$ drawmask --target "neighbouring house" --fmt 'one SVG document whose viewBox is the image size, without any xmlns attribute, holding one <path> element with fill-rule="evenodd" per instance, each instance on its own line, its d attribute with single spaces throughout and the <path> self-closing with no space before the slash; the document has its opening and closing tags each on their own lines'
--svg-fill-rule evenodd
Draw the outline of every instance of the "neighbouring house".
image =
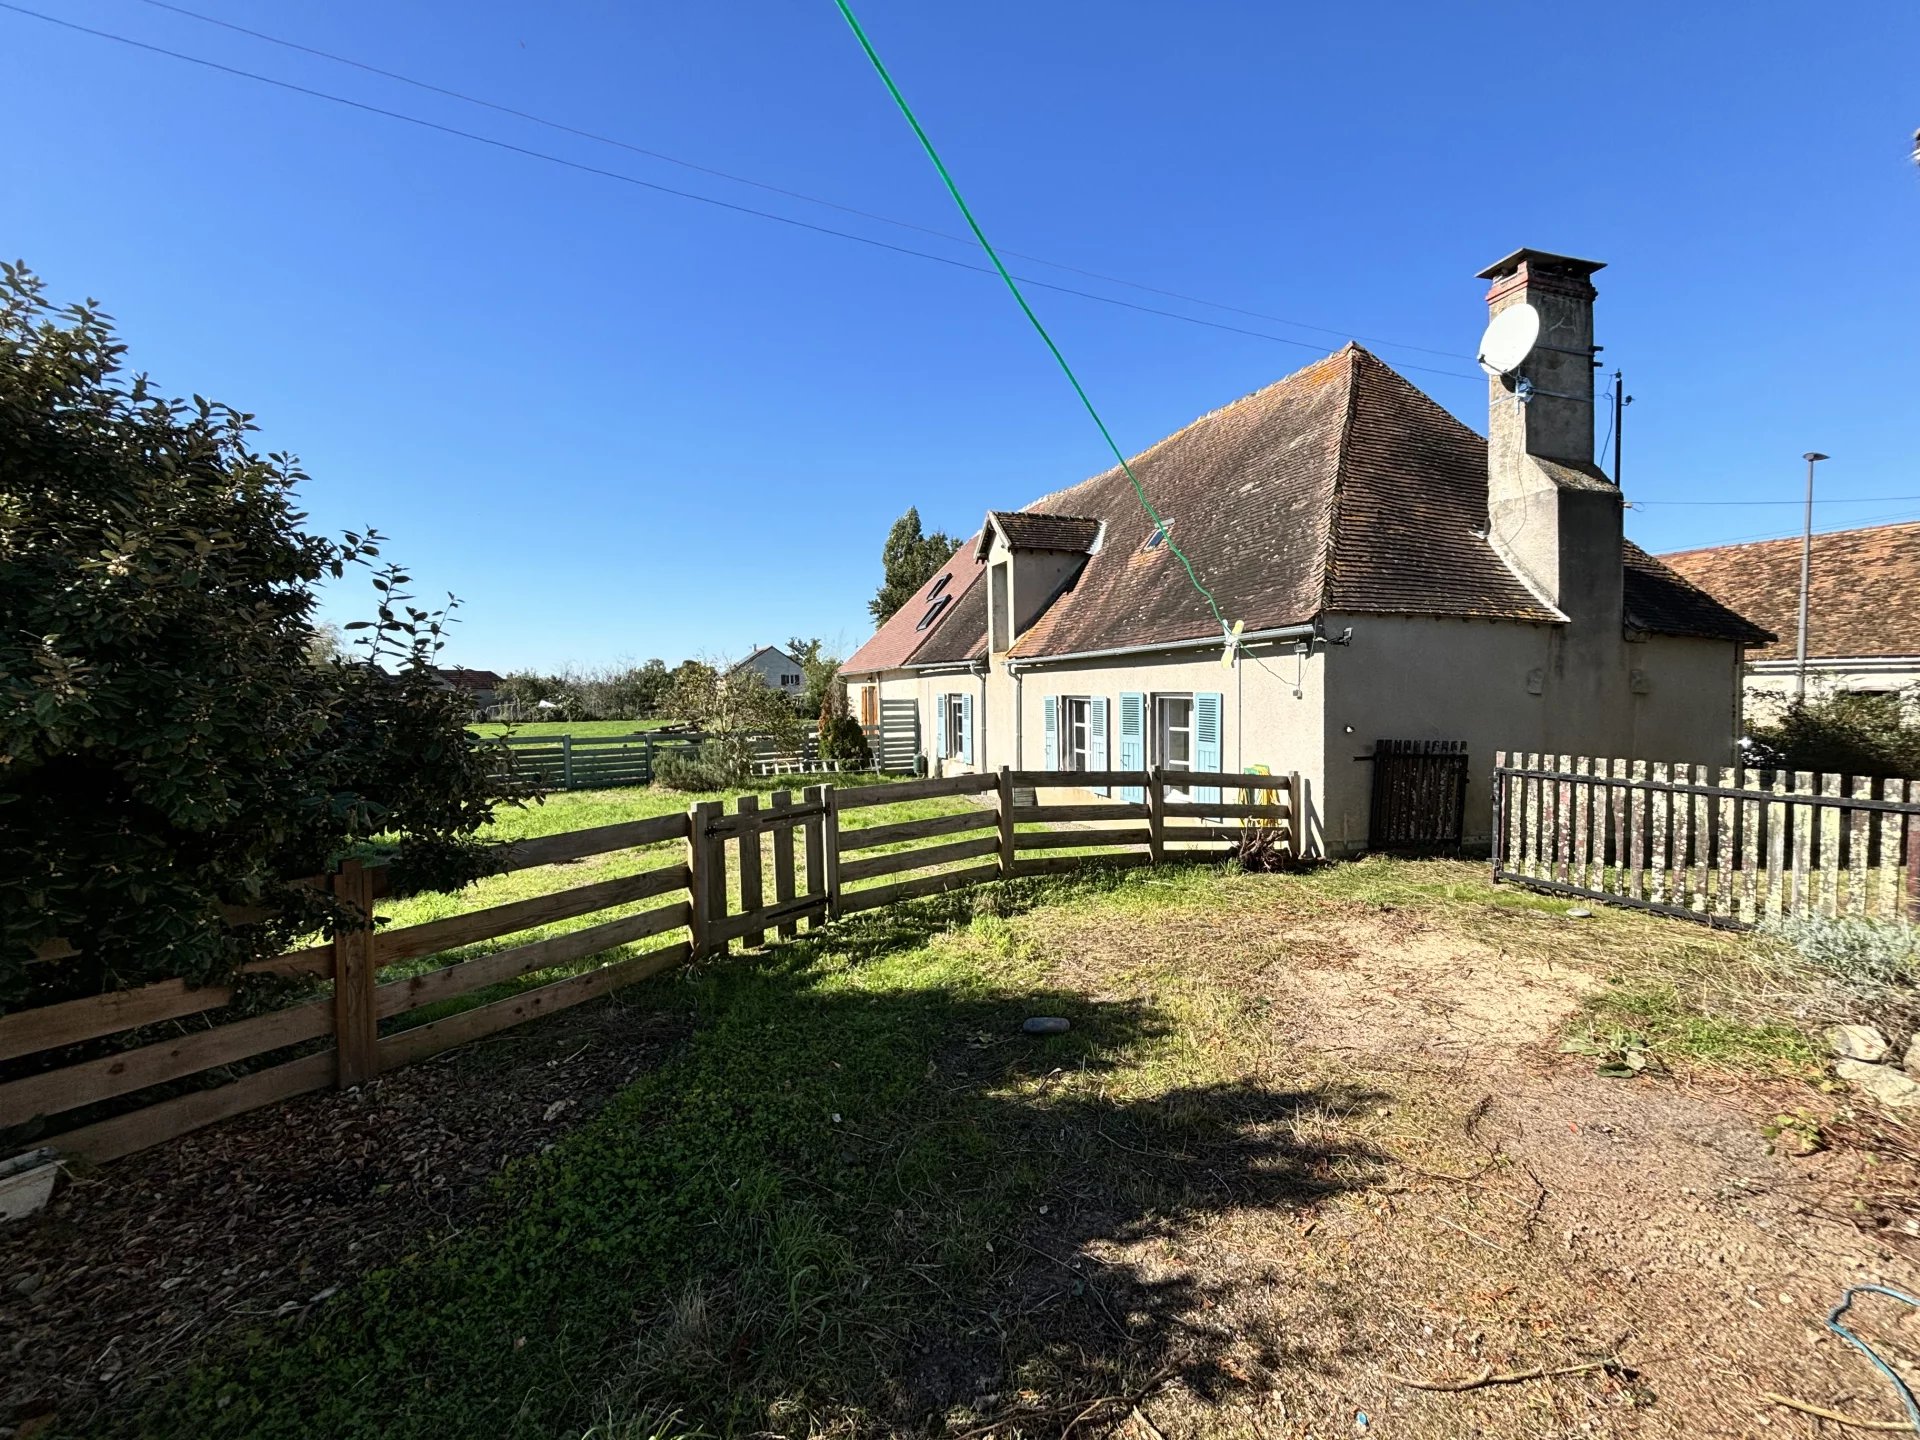
<svg viewBox="0 0 1920 1440">
<path fill-rule="evenodd" d="M 1817 534 L 1812 537 L 1808 588 L 1807 693 L 1898 693 L 1920 700 L 1920 521 Z M 1775 633 L 1778 638 L 1748 650 L 1745 689 L 1749 719 L 1773 719 L 1799 688 L 1797 637 L 1802 541 L 1794 538 L 1689 550 L 1661 556 L 1663 562 Z"/>
<path fill-rule="evenodd" d="M 1325 855 L 1351 854 L 1367 846 L 1373 748 L 1378 740 L 1465 741 L 1471 755 L 1464 844 L 1490 840 L 1490 771 L 1496 749 L 1732 762 L 1739 717 L 1742 650 L 1772 637 L 1623 538 L 1621 493 L 1593 463 L 1593 262 L 1522 249 L 1484 271 L 1492 313 L 1526 301 L 1542 316 L 1541 341 L 1513 373 L 1489 380 L 1489 439 L 1482 438 L 1371 353 L 1354 344 L 1188 425 L 1130 462 L 1166 524 L 1153 527 L 1119 468 L 1012 510 L 988 510 L 981 531 L 843 666 L 853 705 L 890 768 L 1082 770 L 1160 765 L 1172 770 L 1301 772 L 1305 790 L 1303 838 Z M 1177 542 L 1228 621 L 1244 625 L 1236 664 L 1223 668 L 1223 630 L 1172 550 Z"/>
<path fill-rule="evenodd" d="M 800 697 L 804 689 L 804 672 L 800 661 L 776 647 L 765 646 L 757 648 L 743 660 L 730 667 L 728 675 L 750 672 L 756 675 L 769 687 L 796 699 Z"/>
<path fill-rule="evenodd" d="M 476 713 L 489 709 L 499 702 L 498 691 L 504 683 L 504 677 L 490 670 L 449 667 L 433 669 L 433 674 L 442 688 L 459 692 L 466 698 Z"/>
</svg>

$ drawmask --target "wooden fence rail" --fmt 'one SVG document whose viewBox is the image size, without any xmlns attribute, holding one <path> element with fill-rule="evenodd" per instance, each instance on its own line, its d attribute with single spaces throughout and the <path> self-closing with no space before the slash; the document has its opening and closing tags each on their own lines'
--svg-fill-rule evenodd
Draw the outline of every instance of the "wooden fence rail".
<svg viewBox="0 0 1920 1440">
<path fill-rule="evenodd" d="M 697 749 L 712 737 L 695 733 L 639 731 L 629 735 L 508 735 L 484 742 L 505 747 L 515 778 L 543 790 L 571 790 L 652 784 L 659 759 Z M 797 742 L 781 742 L 770 736 L 753 737 L 750 765 L 755 774 L 770 775 L 816 772 L 829 768 L 820 761 L 818 735 L 809 728 Z"/>
<path fill-rule="evenodd" d="M 361 1085 L 398 1066 L 608 993 L 693 959 L 704 959 L 866 910 L 994 879 L 1218 854 L 1244 833 L 1222 819 L 1278 828 L 1297 856 L 1298 776 L 1178 776 L 1178 782 L 1232 785 L 1247 798 L 1218 804 L 1166 803 L 1171 779 L 1154 770 L 1072 775 L 1002 772 L 858 787 L 826 787 L 697 803 L 684 813 L 502 844 L 494 869 L 508 872 L 678 841 L 679 853 L 633 873 L 407 926 L 376 927 L 374 904 L 385 892 L 385 871 L 350 860 L 319 881 L 358 924 L 344 924 L 331 940 L 250 964 L 245 972 L 306 980 L 306 988 L 278 1007 L 248 1014 L 244 984 L 195 988 L 172 980 L 0 1016 L 0 1062 L 14 1061 L 0 1082 L 0 1131 L 36 1127 L 26 1142 L 101 1162 L 309 1090 Z M 1028 804 L 1038 790 L 1097 783 L 1141 789 L 1143 803 Z M 958 814 L 860 825 L 865 808 L 933 797 L 974 800 Z M 429 1017 L 418 1012 L 549 971 L 559 974 L 504 998 Z M 596 915 L 583 929 L 511 943 L 527 931 Z M 209 1073 L 250 1066 L 244 1074 L 204 1087 Z M 172 1021 L 195 1027 L 155 1038 L 151 1028 Z M 469 947 L 505 939 L 506 947 L 464 956 Z M 110 1036 L 124 1036 L 123 1049 L 97 1053 Z M 1031 854 L 1075 848 L 1086 855 Z"/>
<path fill-rule="evenodd" d="M 1500 752 L 1494 768 L 1493 878 L 1719 925 L 1745 927 L 1771 919 L 1811 915 L 1920 921 L 1920 782 L 1688 764 Z"/>
</svg>

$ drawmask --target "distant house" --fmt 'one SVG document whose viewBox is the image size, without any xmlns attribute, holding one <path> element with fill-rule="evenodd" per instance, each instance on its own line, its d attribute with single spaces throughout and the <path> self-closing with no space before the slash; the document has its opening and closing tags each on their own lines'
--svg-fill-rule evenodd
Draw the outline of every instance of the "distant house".
<svg viewBox="0 0 1920 1440">
<path fill-rule="evenodd" d="M 1920 521 L 1816 534 L 1812 537 L 1806 674 L 1808 693 L 1913 693 L 1920 684 Z M 1776 640 L 1749 649 L 1746 670 L 1747 709 L 1752 719 L 1772 716 L 1795 694 L 1798 682 L 1796 650 L 1802 541 L 1794 538 L 1689 550 L 1661 556 L 1662 562 L 1775 633 Z"/>
<path fill-rule="evenodd" d="M 1383 740 L 1466 742 L 1470 759 L 1464 843 L 1491 839 L 1491 767 L 1495 750 L 1732 762 L 1739 718 L 1742 648 L 1773 638 L 1622 537 L 1622 494 L 1594 464 L 1593 263 L 1523 249 L 1482 272 L 1493 314 L 1526 302 L 1539 313 L 1541 342 L 1512 373 L 1489 380 L 1489 439 L 1480 437 L 1377 357 L 1355 344 L 1200 419 L 1133 458 L 1132 467 L 1166 523 L 1147 521 L 1128 477 L 1117 468 L 1014 510 L 988 510 L 979 532 L 843 666 L 853 706 L 889 769 L 1083 771 L 1155 765 L 1174 772 L 1299 771 L 1305 790 L 1302 836 L 1319 854 L 1350 854 L 1368 845 L 1374 744 Z M 1244 625 L 1232 667 L 1223 669 L 1223 627 L 1174 552 L 1176 543 L 1228 621 Z M 1223 800 L 1218 781 L 1190 787 L 1200 804 Z"/>
<path fill-rule="evenodd" d="M 797 699 L 804 690 L 804 674 L 801 662 L 777 647 L 765 646 L 757 649 L 747 657 L 730 668 L 728 675 L 735 675 L 747 670 L 754 673 L 769 687 Z"/>
<path fill-rule="evenodd" d="M 465 696 L 475 711 L 483 711 L 498 703 L 500 687 L 504 684 L 504 677 L 490 670 L 451 667 L 435 668 L 433 672 L 442 688 L 459 692 Z"/>
</svg>

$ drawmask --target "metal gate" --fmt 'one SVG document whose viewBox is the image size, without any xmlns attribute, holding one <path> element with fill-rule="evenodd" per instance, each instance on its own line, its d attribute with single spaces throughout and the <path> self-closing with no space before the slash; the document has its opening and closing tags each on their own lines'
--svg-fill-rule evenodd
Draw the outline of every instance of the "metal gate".
<svg viewBox="0 0 1920 1440">
<path fill-rule="evenodd" d="M 1380 740 L 1375 745 L 1368 846 L 1369 850 L 1405 853 L 1436 853 L 1459 849 L 1462 841 L 1468 773 L 1468 755 L 1466 741 Z"/>
</svg>

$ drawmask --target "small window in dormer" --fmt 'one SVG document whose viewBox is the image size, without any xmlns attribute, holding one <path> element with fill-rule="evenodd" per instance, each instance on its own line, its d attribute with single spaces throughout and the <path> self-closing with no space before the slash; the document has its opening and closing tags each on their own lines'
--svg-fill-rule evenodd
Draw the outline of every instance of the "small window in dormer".
<svg viewBox="0 0 1920 1440">
<path fill-rule="evenodd" d="M 1162 547 L 1166 541 L 1173 522 L 1171 516 L 1163 519 L 1159 525 L 1154 528 L 1142 546 L 1143 551 L 1153 551 Z"/>
</svg>

